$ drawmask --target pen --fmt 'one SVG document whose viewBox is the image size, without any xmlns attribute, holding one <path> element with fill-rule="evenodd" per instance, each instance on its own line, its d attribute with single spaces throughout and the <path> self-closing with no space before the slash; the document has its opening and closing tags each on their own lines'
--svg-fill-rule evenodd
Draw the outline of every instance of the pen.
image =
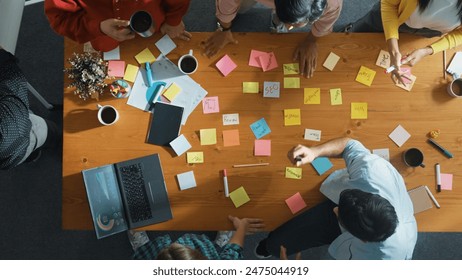
<svg viewBox="0 0 462 280">
<path fill-rule="evenodd" d="M 393 65 L 389 67 L 385 70 L 385 74 L 386 72 L 387 74 L 395 70 L 397 68 Z"/>
<path fill-rule="evenodd" d="M 431 192 L 427 186 L 425 186 L 425 188 L 429 196 L 436 206 L 438 208 L 440 208 L 440 206 L 436 199 Z"/>
<path fill-rule="evenodd" d="M 449 158 L 453 158 L 453 157 L 452 153 L 451 153 L 440 145 L 434 140 L 430 138 L 429 137 L 427 141 L 431 144 L 436 148 L 442 152 L 443 154 Z"/>
<path fill-rule="evenodd" d="M 268 163 L 259 163 L 255 164 L 245 164 L 237 165 L 233 165 L 234 168 L 245 167 L 263 166 L 266 166 L 270 164 Z"/>
<path fill-rule="evenodd" d="M 229 191 L 227 177 L 227 171 L 225 168 L 223 171 L 224 175 L 223 179 L 224 185 L 225 197 L 229 197 Z"/>
<path fill-rule="evenodd" d="M 148 83 L 148 87 L 151 87 L 153 84 L 152 77 L 152 73 L 151 68 L 149 62 L 146 62 L 145 67 L 146 65 L 146 74 Z"/>
<path fill-rule="evenodd" d="M 438 162 L 435 166 L 436 172 L 437 189 L 437 192 L 441 192 L 441 182 L 440 169 L 440 165 Z"/>
</svg>

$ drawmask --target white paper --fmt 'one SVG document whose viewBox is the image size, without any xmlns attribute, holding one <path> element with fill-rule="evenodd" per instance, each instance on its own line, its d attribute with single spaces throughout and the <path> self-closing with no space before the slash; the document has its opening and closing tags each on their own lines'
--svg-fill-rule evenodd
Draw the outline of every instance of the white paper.
<svg viewBox="0 0 462 280">
<path fill-rule="evenodd" d="M 266 82 L 265 80 L 263 88 L 263 95 L 264 97 L 275 98 L 279 98 L 280 96 L 280 83 L 278 82 Z"/>
<path fill-rule="evenodd" d="M 192 188 L 197 186 L 195 179 L 194 173 L 193 171 L 189 171 L 189 172 L 182 173 L 177 175 L 177 177 L 179 184 L 180 190 L 184 190 Z"/>
<path fill-rule="evenodd" d="M 114 49 L 110 51 L 106 52 L 103 53 L 103 60 L 120 60 L 120 48 L 119 46 Z"/>
<path fill-rule="evenodd" d="M 458 78 L 461 76 L 462 72 L 462 52 L 456 52 L 455 56 L 454 57 L 449 65 L 447 69 L 447 72 L 452 75 L 453 75 L 454 78 Z"/>
<path fill-rule="evenodd" d="M 381 157 L 388 161 L 390 160 L 389 151 L 389 149 L 388 148 L 385 148 L 381 149 L 374 149 L 373 148 L 372 153 Z"/>
<path fill-rule="evenodd" d="M 238 125 L 239 123 L 239 114 L 237 113 L 233 113 L 235 114 L 223 114 L 223 125 Z"/>
<path fill-rule="evenodd" d="M 411 136 L 401 125 L 398 125 L 389 136 L 400 148 Z"/>
<path fill-rule="evenodd" d="M 304 138 L 306 140 L 316 141 L 320 141 L 321 139 L 321 131 L 319 130 L 309 129 L 305 129 L 305 133 Z"/>
<path fill-rule="evenodd" d="M 166 55 L 171 52 L 171 51 L 177 47 L 175 43 L 173 41 L 168 35 L 169 34 L 165 34 L 160 40 L 155 43 L 156 46 L 162 54 Z"/>
<path fill-rule="evenodd" d="M 171 142 L 170 141 L 170 145 L 177 155 L 179 156 L 186 152 L 187 151 L 192 147 L 186 138 L 182 133 L 180 136 L 179 136 Z"/>
</svg>

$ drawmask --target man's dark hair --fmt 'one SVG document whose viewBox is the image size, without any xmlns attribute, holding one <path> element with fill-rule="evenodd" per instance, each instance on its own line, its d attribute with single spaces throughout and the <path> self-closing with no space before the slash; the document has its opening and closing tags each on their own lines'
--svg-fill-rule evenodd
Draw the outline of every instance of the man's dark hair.
<svg viewBox="0 0 462 280">
<path fill-rule="evenodd" d="M 432 0 L 418 0 L 419 7 L 419 11 L 422 13 L 428 6 Z M 458 11 L 459 9 L 458 14 L 460 18 L 461 23 L 462 21 L 462 0 L 458 0 L 457 5 Z"/>
<path fill-rule="evenodd" d="M 389 201 L 376 194 L 369 193 L 355 189 L 349 189 L 341 192 L 338 208 L 338 218 L 343 227 L 354 236 L 366 242 L 380 242 L 385 240 L 394 233 L 398 224 L 398 219 L 394 208 Z"/>
<path fill-rule="evenodd" d="M 280 21 L 290 24 L 304 22 L 308 22 L 312 23 L 321 17 L 327 4 L 327 0 L 275 0 L 276 13 Z"/>
</svg>

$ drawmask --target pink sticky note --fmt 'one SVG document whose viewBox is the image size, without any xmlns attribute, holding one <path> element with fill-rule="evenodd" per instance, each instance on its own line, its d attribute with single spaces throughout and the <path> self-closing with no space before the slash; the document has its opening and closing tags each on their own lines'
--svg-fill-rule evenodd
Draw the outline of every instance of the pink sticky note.
<svg viewBox="0 0 462 280">
<path fill-rule="evenodd" d="M 225 77 L 237 67 L 237 66 L 231 59 L 227 54 L 216 63 L 216 66 L 218 69 Z"/>
<path fill-rule="evenodd" d="M 223 143 L 224 147 L 233 146 L 239 146 L 240 144 L 239 134 L 239 130 L 237 129 L 233 130 L 224 130 L 223 133 Z"/>
<path fill-rule="evenodd" d="M 125 72 L 125 61 L 112 60 L 108 62 L 108 76 L 119 77 L 123 77 Z"/>
<path fill-rule="evenodd" d="M 300 194 L 298 191 L 296 194 L 285 200 L 286 203 L 293 214 L 297 213 L 298 212 L 307 206 Z"/>
<path fill-rule="evenodd" d="M 271 140 L 255 140 L 254 148 L 255 150 L 255 156 L 271 156 Z"/>
<path fill-rule="evenodd" d="M 259 60 L 261 64 L 262 68 L 264 72 L 271 70 L 278 67 L 278 64 L 275 56 L 273 52 L 263 55 L 258 57 Z"/>
<path fill-rule="evenodd" d="M 453 178 L 453 174 L 448 174 L 442 173 L 440 174 L 441 180 L 441 189 L 444 190 L 452 190 Z"/>
<path fill-rule="evenodd" d="M 204 98 L 202 102 L 203 104 L 203 112 L 204 114 L 215 113 L 219 112 L 219 105 L 218 96 L 213 96 L 215 97 L 210 97 Z"/>
<path fill-rule="evenodd" d="M 265 52 L 255 50 L 251 50 L 249 61 L 249 66 L 251 66 L 255 67 L 262 68 L 261 64 L 260 63 L 259 57 L 265 55 L 267 55 L 267 53 Z"/>
</svg>

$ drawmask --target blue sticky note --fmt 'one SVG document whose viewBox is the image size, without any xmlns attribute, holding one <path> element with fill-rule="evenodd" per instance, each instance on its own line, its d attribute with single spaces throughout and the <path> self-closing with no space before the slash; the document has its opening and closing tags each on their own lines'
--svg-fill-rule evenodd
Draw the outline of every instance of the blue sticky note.
<svg viewBox="0 0 462 280">
<path fill-rule="evenodd" d="M 264 118 L 261 118 L 261 119 L 251 124 L 250 127 L 252 130 L 256 138 L 259 139 L 266 135 L 270 133 L 271 131 Z"/>
<path fill-rule="evenodd" d="M 322 175 L 331 168 L 333 167 L 333 165 L 327 157 L 319 157 L 314 160 L 311 163 L 317 172 L 320 176 Z"/>
</svg>

